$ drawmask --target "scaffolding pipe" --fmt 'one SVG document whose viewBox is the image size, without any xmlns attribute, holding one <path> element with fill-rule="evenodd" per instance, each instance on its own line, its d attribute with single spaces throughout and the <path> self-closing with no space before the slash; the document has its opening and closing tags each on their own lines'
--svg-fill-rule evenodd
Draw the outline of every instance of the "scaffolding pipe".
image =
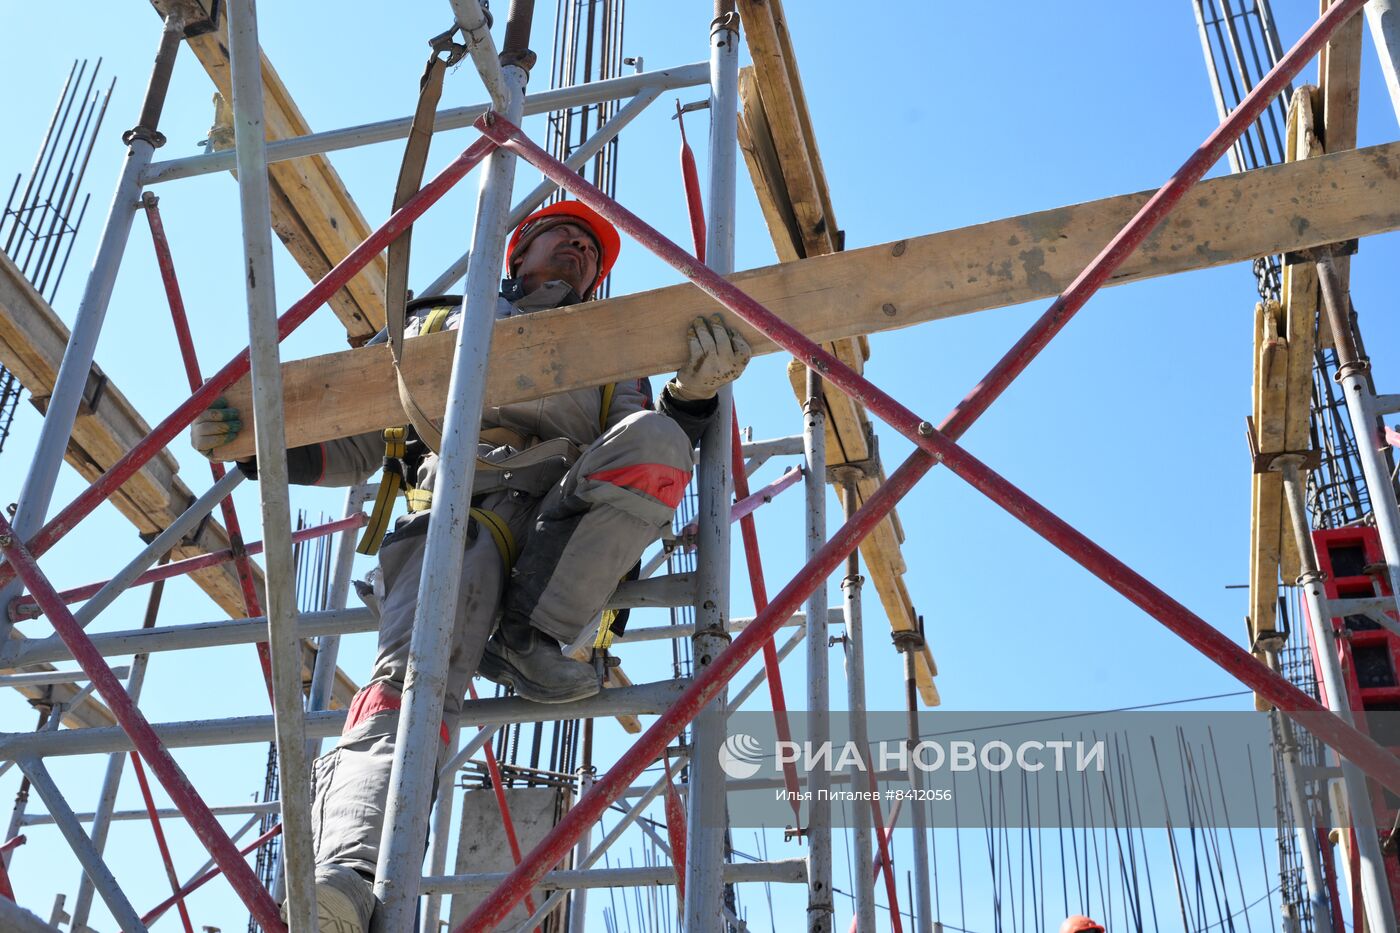
<svg viewBox="0 0 1400 933">
<path fill-rule="evenodd" d="M 159 904 L 141 918 L 143 923 L 152 924 L 179 900 L 186 897 L 195 890 L 222 873 L 222 868 L 215 867 L 199 875 L 179 889 L 174 895 Z M 281 833 L 282 828 L 280 822 L 264 833 L 240 851 L 240 855 L 246 855 L 256 850 Z"/>
<path fill-rule="evenodd" d="M 4 517 L 0 515 L 0 550 L 9 566 L 32 592 L 81 667 L 92 677 L 92 683 L 120 725 L 120 732 L 125 732 L 153 770 L 176 806 L 186 815 L 193 831 L 228 875 L 231 884 L 267 931 L 281 933 L 283 927 L 277 908 L 218 823 L 148 723 L 57 595 L 50 583 Z M 85 729 L 77 732 L 110 731 Z M 62 734 L 43 736 L 54 739 Z"/>
<path fill-rule="evenodd" d="M 164 626 L 154 629 L 131 629 L 93 634 L 89 638 L 100 656 L 109 657 L 241 644 L 255 644 L 268 638 L 265 617 L 251 619 L 218 621 Z M 303 614 L 298 625 L 298 636 L 303 639 L 329 634 L 343 635 L 377 630 L 377 619 L 368 607 Z M 72 654 L 60 638 L 54 637 L 15 642 L 19 649 L 8 655 L 0 654 L 0 667 L 17 667 L 71 660 Z"/>
<path fill-rule="evenodd" d="M 676 883 L 675 869 L 668 865 L 620 868 L 552 871 L 544 875 L 536 886 L 542 889 L 563 892 L 588 888 L 669 886 Z M 801 884 L 807 881 L 806 861 L 802 857 L 768 862 L 725 863 L 715 869 L 724 884 L 753 883 L 778 883 Z M 492 889 L 508 876 L 504 871 L 429 878 L 423 879 L 423 890 L 444 893 L 459 893 Z M 709 930 L 723 930 L 722 925 Z"/>
<path fill-rule="evenodd" d="M 570 904 L 568 933 L 586 933 L 587 911 L 587 896 L 586 889 L 577 889 Z M 587 861 L 591 851 L 591 828 L 582 834 L 575 848 L 574 864 L 581 865 Z M 596 771 L 590 766 L 585 768 L 580 768 L 578 774 L 578 796 L 585 794 L 593 782 Z"/>
<path fill-rule="evenodd" d="M 767 677 L 767 670 L 766 666 L 754 674 L 750 681 L 737 691 L 728 705 L 728 712 L 732 713 L 742 707 L 743 703 L 764 683 Z M 796 623 L 796 629 L 789 638 L 777 652 L 777 658 L 780 664 L 807 637 L 807 629 L 805 623 L 805 613 L 794 613 L 793 617 L 800 617 L 803 621 Z M 782 625 L 794 624 L 787 620 Z M 786 780 L 784 776 L 783 781 L 785 786 Z"/>
<path fill-rule="evenodd" d="M 49 509 L 56 480 L 91 373 L 96 347 L 139 199 L 141 173 L 163 140 L 156 128 L 183 33 L 183 21 L 172 15 L 165 21 L 138 125 L 126 134 L 127 154 L 101 233 L 98 246 L 45 411 L 33 457 L 20 491 L 12 526 L 21 540 L 27 540 L 39 530 Z M 0 607 L 7 606 L 18 594 L 13 573 L 0 567 Z M 5 615 L 0 615 L 0 645 L 9 641 L 13 625 Z"/>
<path fill-rule="evenodd" d="M 223 549 L 183 560 L 168 563 L 139 575 L 128 584 L 128 588 L 139 586 L 183 575 L 238 560 L 239 556 L 253 556 L 263 553 L 263 541 L 257 541 L 245 545 L 241 551 L 234 548 Z M 292 543 L 300 543 L 345 531 L 353 531 L 367 523 L 367 516 L 361 512 L 346 518 L 298 530 L 292 533 Z M 67 605 L 89 599 L 112 581 L 99 581 L 59 592 L 60 599 Z M 42 614 L 33 600 L 21 599 L 11 605 L 10 614 L 15 621 L 36 618 Z M 259 610 L 252 615 L 253 619 L 262 615 Z"/>
<path fill-rule="evenodd" d="M 25 542 L 27 552 L 35 559 L 46 552 L 163 449 L 226 390 L 250 372 L 248 349 L 233 358 L 77 497 Z M 477 140 L 415 194 L 383 224 L 321 278 L 278 321 L 278 337 L 284 339 L 341 288 L 496 147 L 488 140 Z M 0 587 L 14 580 L 14 568 L 0 565 Z"/>
<path fill-rule="evenodd" d="M 1269 714 L 1275 725 L 1279 739 L 1279 751 L 1283 761 L 1283 776 L 1289 806 L 1292 811 L 1296 836 L 1315 929 L 1335 929 L 1331 916 L 1331 911 L 1317 849 L 1317 822 L 1309 808 L 1303 792 L 1298 755 L 1298 742 L 1290 721 L 1272 709 Z"/>
<path fill-rule="evenodd" d="M 271 680 L 283 832 L 282 856 L 286 878 L 285 908 L 290 933 L 313 933 L 317 929 L 311 827 L 310 781 L 303 705 L 301 644 L 296 636 L 296 603 L 284 403 L 272 250 L 270 186 L 267 168 L 261 56 L 255 0 L 229 3 L 228 24 L 233 120 L 237 157 L 245 287 L 248 320 L 253 413 L 265 554 L 265 592 L 272 674 Z"/>
<path fill-rule="evenodd" d="M 0 676 L 0 689 L 33 687 L 80 682 L 88 679 L 88 675 L 83 670 L 71 671 L 47 671 Z M 112 669 L 116 677 L 126 677 L 131 669 L 124 666 Z"/>
<path fill-rule="evenodd" d="M 1327 320 L 1331 330 L 1338 361 L 1337 380 L 1342 386 L 1346 400 L 1346 407 L 1356 441 L 1356 456 L 1360 462 L 1370 500 L 1373 518 L 1385 559 L 1392 600 L 1391 609 L 1396 608 L 1395 600 L 1400 598 L 1400 514 L 1390 470 L 1383 452 L 1387 444 L 1378 435 L 1378 418 L 1375 411 L 1375 396 L 1368 382 L 1369 361 L 1360 355 L 1354 334 L 1350 298 L 1342 284 L 1331 255 L 1325 251 L 1317 254 L 1315 264 Z"/>
<path fill-rule="evenodd" d="M 307 705 L 308 712 L 329 709 L 335 685 L 340 637 L 333 634 L 319 637 Z M 352 529 L 341 533 L 336 543 L 335 558 L 326 608 L 332 611 L 344 610 L 348 601 L 355 554 L 355 536 Z M 360 511 L 369 495 L 366 486 L 356 486 L 347 491 L 344 511 L 347 520 L 361 515 Z M 307 747 L 308 757 L 313 759 L 321 753 L 321 739 L 309 737 Z"/>
<path fill-rule="evenodd" d="M 717 406 L 702 437 L 698 469 L 696 633 L 691 642 L 695 673 L 699 676 L 729 648 L 730 516 L 733 486 L 730 464 L 732 389 L 726 386 L 717 393 Z M 690 930 L 722 930 L 723 882 L 728 815 L 719 755 L 726 734 L 726 697 L 722 686 L 695 719 L 692 730 L 687 807 L 683 927 Z M 733 271 L 737 144 L 738 78 L 738 30 L 733 15 L 710 27 L 710 68 L 709 207 L 706 230 L 705 261 L 714 275 L 725 275 Z M 726 4 L 719 0 L 717 14 Z"/>
<path fill-rule="evenodd" d="M 683 694 L 690 681 L 682 679 L 615 688 L 587 699 L 564 704 L 540 704 L 517 697 L 493 698 L 463 704 L 461 719 L 463 725 L 504 724 L 632 715 L 657 715 Z M 124 751 L 134 747 L 131 737 L 120 727 L 93 727 L 52 733 L 0 733 L 0 760 L 23 757 L 56 757 Z M 273 720 L 268 715 L 155 724 L 153 733 L 169 748 L 261 743 L 273 738 Z M 307 713 L 306 720 L 307 735 L 326 737 L 340 735 L 347 716 L 345 709 Z"/>
<path fill-rule="evenodd" d="M 871 795 L 870 800 L 877 813 L 880 805 L 876 796 L 879 786 L 872 772 L 866 701 L 864 641 L 861 588 L 864 581 L 859 572 L 859 550 L 853 550 L 847 558 L 846 574 L 841 582 L 845 628 L 843 639 L 850 738 L 865 764 L 857 781 L 860 790 Z M 854 859 L 854 915 L 851 928 L 859 933 L 876 933 L 875 879 L 876 875 L 872 844 L 873 820 L 862 818 L 857 803 L 851 843 Z M 847 519 L 856 512 L 857 502 L 854 480 L 847 467 L 842 478 L 843 506 Z M 891 896 L 891 920 L 895 931 L 899 930 L 897 905 Z"/>
<path fill-rule="evenodd" d="M 1327 612 L 1323 584 L 1324 575 L 1319 571 L 1309 524 L 1304 483 L 1299 470 L 1300 454 L 1277 457 L 1274 462 L 1281 474 L 1300 566 L 1298 582 L 1304 593 L 1310 635 L 1328 707 L 1341 720 L 1349 725 L 1353 722 L 1349 693 L 1338 656 L 1336 638 Z M 1395 931 L 1396 923 L 1375 816 L 1375 810 L 1364 775 L 1354 763 L 1343 756 L 1340 760 L 1344 793 L 1354 829 L 1353 835 L 1360 861 L 1358 884 L 1365 907 L 1368 928 L 1377 931 Z"/>
<path fill-rule="evenodd" d="M 142 199 L 151 232 L 159 270 L 171 312 L 172 322 L 186 373 L 189 390 L 195 393 L 204 382 L 168 240 L 158 206 L 159 200 L 153 193 L 145 192 Z M 232 496 L 223 499 L 220 506 L 243 599 L 245 615 L 250 617 L 262 614 L 261 597 L 242 533 L 241 523 Z M 272 666 L 268 646 L 260 643 L 255 648 L 271 702 Z M 226 469 L 224 464 L 210 461 L 209 466 L 214 482 L 218 483 L 224 478 Z"/>
<path fill-rule="evenodd" d="M 452 628 L 461 581 L 459 572 L 465 544 L 486 375 L 498 299 L 499 277 L 506 236 L 504 222 L 510 201 L 516 161 L 510 154 L 497 150 L 488 161 L 479 190 L 472 250 L 475 258 L 468 273 L 443 427 L 441 459 L 418 591 L 419 601 L 410 647 L 374 889 L 380 901 L 373 928 L 392 933 L 411 928 L 416 909 L 436 765 Z M 511 95 L 508 113 L 518 119 L 527 72 L 514 65 L 504 68 Z"/>
<path fill-rule="evenodd" d="M 104 584 L 72 615 L 84 629 L 108 606 L 127 590 L 144 571 L 174 548 L 208 516 L 221 500 L 227 497 L 244 479 L 244 475 L 235 470 L 228 473 L 199 497 L 173 522 L 164 529 L 123 568 Z"/>
<path fill-rule="evenodd" d="M 1400 4 L 1395 0 L 1369 0 L 1365 7 L 1365 13 L 1369 30 L 1377 50 L 1382 72 L 1392 105 L 1398 119 L 1400 119 Z"/>
<path fill-rule="evenodd" d="M 125 754 L 117 752 L 109 756 L 90 832 L 90 839 L 95 851 L 100 855 L 104 852 L 125 763 Z M 80 880 L 72 912 L 72 930 L 86 930 L 92 902 L 93 880 L 85 874 Z M 147 655 L 135 655 L 127 677 L 126 690 L 133 704 L 139 704 L 149 659 Z M 143 625 L 144 630 L 155 625 L 164 584 L 157 584 L 149 594 Z M 168 554 L 161 554 L 162 560 Z"/>
<path fill-rule="evenodd" d="M 914 749 L 921 741 L 919 725 L 919 699 L 917 679 L 918 653 L 923 648 L 924 642 L 921 632 L 905 630 L 894 633 L 895 646 L 902 656 L 905 682 L 907 731 L 906 750 L 909 762 L 907 776 L 911 790 L 910 804 L 915 890 L 911 905 L 917 933 L 933 933 L 933 912 L 930 885 L 932 870 L 929 852 L 927 802 L 921 796 L 924 789 L 923 772 L 915 764 Z M 891 814 L 890 827 L 891 835 L 897 820 L 897 811 Z"/>
<path fill-rule="evenodd" d="M 76 819 L 66 800 L 42 762 L 33 758 L 19 759 L 20 767 L 53 816 L 66 841 L 116 921 L 125 933 L 146 933 L 146 928 L 97 850 Z"/>
<path fill-rule="evenodd" d="M 810 848 L 810 880 L 806 917 L 808 933 L 830 933 L 834 928 L 833 861 L 830 789 L 832 780 L 828 768 L 810 768 L 807 773 L 807 825 L 803 828 Z M 805 532 L 807 562 L 809 567 L 826 542 L 826 413 L 821 376 L 814 369 L 807 369 L 804 413 L 806 517 Z M 806 740 L 818 747 L 830 739 L 829 637 L 823 621 L 829 613 L 825 574 L 815 580 L 806 602 L 807 720 Z"/>
<path fill-rule="evenodd" d="M 574 108 L 654 92 L 658 95 L 667 91 L 708 84 L 710 67 L 706 61 L 686 65 L 542 91 L 525 97 L 524 112 L 526 116 Z M 268 163 L 353 148 L 407 137 L 412 121 L 410 116 L 268 142 Z M 233 170 L 235 165 L 233 151 L 220 151 L 153 163 L 142 173 L 141 182 L 146 185 Z M 467 127 L 493 107 L 483 103 L 437 111 L 434 122 L 434 133 Z"/>
</svg>

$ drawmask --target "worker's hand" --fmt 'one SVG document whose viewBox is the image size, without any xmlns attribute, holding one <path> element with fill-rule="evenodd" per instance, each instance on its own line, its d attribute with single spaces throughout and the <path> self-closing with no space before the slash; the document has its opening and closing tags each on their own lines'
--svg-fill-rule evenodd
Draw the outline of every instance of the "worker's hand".
<svg viewBox="0 0 1400 933">
<path fill-rule="evenodd" d="M 190 443 L 200 453 L 212 461 L 220 461 L 226 459 L 218 455 L 217 448 L 230 442 L 237 437 L 243 427 L 240 411 L 230 406 L 225 399 L 219 398 L 193 421 L 190 432 Z"/>
<path fill-rule="evenodd" d="M 745 339 L 738 333 L 728 328 L 718 313 L 709 318 L 698 317 L 691 324 L 688 331 L 689 359 L 668 386 L 672 396 L 682 400 L 697 401 L 714 397 L 720 388 L 738 378 L 750 360 L 752 352 Z"/>
</svg>

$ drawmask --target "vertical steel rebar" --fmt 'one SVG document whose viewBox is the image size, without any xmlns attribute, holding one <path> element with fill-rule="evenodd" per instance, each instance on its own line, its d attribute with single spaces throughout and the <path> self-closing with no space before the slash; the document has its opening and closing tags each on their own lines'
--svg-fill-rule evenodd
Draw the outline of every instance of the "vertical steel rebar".
<svg viewBox="0 0 1400 933">
<path fill-rule="evenodd" d="M 291 539 L 291 517 L 271 227 L 269 176 L 267 171 L 263 87 L 255 0 L 237 0 L 228 6 L 229 52 L 233 92 L 232 102 L 243 246 L 243 264 L 249 329 L 252 394 L 266 571 L 266 612 L 272 667 L 272 691 L 278 759 L 287 891 L 286 912 L 291 933 L 312 933 L 317 929 L 311 840 L 310 785 L 302 687 L 302 653 L 296 627 L 295 567 Z"/>
<path fill-rule="evenodd" d="M 806 836 L 810 849 L 809 894 L 806 925 L 810 933 L 827 933 L 834 928 L 833 866 L 830 788 L 830 772 L 818 766 L 807 771 L 808 794 Z M 826 542 L 826 418 L 822 378 L 811 368 L 807 372 L 804 426 L 806 513 L 806 559 L 811 562 Z M 830 740 L 828 600 L 825 578 L 821 578 L 806 600 L 807 718 L 806 741 L 817 747 Z"/>
<path fill-rule="evenodd" d="M 172 15 L 165 22 L 138 126 L 126 134 L 128 153 L 112 199 L 97 250 L 45 412 L 33 457 L 21 489 L 12 525 L 21 540 L 28 540 L 44 523 L 59 470 L 86 386 L 112 289 L 138 205 L 140 190 L 139 178 L 161 140 L 155 128 L 183 33 L 183 23 Z M 9 604 L 19 591 L 13 581 L 0 588 L 0 609 Z M 13 625 L 4 612 L 0 612 L 0 643 L 7 642 Z"/>
<path fill-rule="evenodd" d="M 374 919 L 374 929 L 391 933 L 412 928 L 428 831 L 431 796 L 441 742 L 439 738 L 452 627 L 460 585 L 459 570 L 465 543 L 486 372 L 498 299 L 498 273 L 501 268 L 516 158 L 499 149 L 489 157 L 479 192 L 469 268 L 444 421 L 441 460 L 419 587 L 420 598 L 412 637 L 375 880 L 375 892 L 381 902 Z M 521 117 L 527 72 L 516 64 L 502 68 L 508 95 L 508 119 Z"/>
<path fill-rule="evenodd" d="M 1274 461 L 1281 474 L 1300 566 L 1299 585 L 1304 593 L 1309 629 L 1329 709 L 1349 726 L 1354 722 L 1323 587 L 1323 575 L 1319 570 L 1310 530 L 1303 480 L 1299 472 L 1299 455 L 1285 455 Z M 1390 932 L 1396 929 L 1394 905 L 1391 899 L 1384 857 L 1381 850 L 1374 808 L 1365 776 L 1357 765 L 1344 756 L 1339 757 L 1348 809 L 1360 862 L 1358 885 L 1361 891 L 1369 930 Z"/>
</svg>

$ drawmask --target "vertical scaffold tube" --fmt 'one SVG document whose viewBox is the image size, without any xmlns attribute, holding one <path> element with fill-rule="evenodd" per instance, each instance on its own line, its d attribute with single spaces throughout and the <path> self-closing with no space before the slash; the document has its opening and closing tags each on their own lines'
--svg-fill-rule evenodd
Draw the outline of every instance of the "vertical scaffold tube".
<svg viewBox="0 0 1400 933">
<path fill-rule="evenodd" d="M 22 486 L 12 523 L 17 535 L 26 541 L 44 525 L 54 486 L 91 371 L 96 348 L 120 264 L 140 200 L 140 176 L 164 140 L 156 129 L 183 34 L 183 21 L 173 15 L 166 19 L 138 124 L 123 137 L 129 149 L 102 229 L 97 252 L 90 270 L 41 425 L 35 452 Z M 0 609 L 8 605 L 20 591 L 13 581 L 0 589 Z M 0 644 L 8 641 L 13 622 L 0 610 Z"/>
<path fill-rule="evenodd" d="M 1288 804 L 1292 812 L 1298 849 L 1300 854 L 1315 929 L 1326 930 L 1334 929 L 1329 902 L 1320 864 L 1318 849 L 1317 824 L 1304 796 L 1298 756 L 1298 743 L 1292 723 L 1275 709 L 1270 712 L 1283 764 L 1283 775 Z"/>
<path fill-rule="evenodd" d="M 229 4 L 229 43 L 233 96 L 233 119 L 237 157 L 245 287 L 249 323 L 251 382 L 265 556 L 266 613 L 272 669 L 272 689 L 281 802 L 288 921 L 291 933 L 313 933 L 317 930 L 312 861 L 309 763 L 307 759 L 302 683 L 302 653 L 298 637 L 282 381 L 272 246 L 269 179 L 267 169 L 261 57 L 255 0 L 243 0 Z"/>
<path fill-rule="evenodd" d="M 1354 723 L 1323 589 L 1323 574 L 1318 570 L 1297 454 L 1277 458 L 1276 463 L 1281 472 L 1300 564 L 1299 584 L 1303 590 L 1308 618 L 1309 631 L 1329 708 L 1348 725 Z M 1361 890 L 1368 928 L 1375 931 L 1395 931 L 1396 921 L 1371 798 L 1363 772 L 1346 757 L 1339 756 L 1347 805 L 1360 862 L 1358 885 Z"/>
<path fill-rule="evenodd" d="M 841 583 L 843 593 L 844 639 L 848 713 L 850 720 L 849 737 L 865 761 L 866 769 L 857 778 L 861 785 L 857 790 L 872 794 L 878 787 L 871 758 L 866 713 L 866 697 L 864 673 L 864 645 L 861 591 L 863 580 L 859 573 L 859 550 L 853 550 L 847 558 L 847 573 Z M 876 931 L 875 875 L 872 851 L 872 823 L 858 803 L 855 808 L 856 818 L 853 824 L 855 907 L 854 928 L 860 933 Z M 857 508 L 852 467 L 842 468 L 844 510 L 848 520 Z"/>
<path fill-rule="evenodd" d="M 823 767 L 809 769 L 807 777 L 808 802 L 806 834 L 810 849 L 808 924 L 809 933 L 827 933 L 833 929 L 834 916 L 830 773 Z M 809 368 L 804 409 L 805 486 L 806 494 L 806 557 L 809 564 L 826 541 L 826 417 L 822 378 Z M 828 596 L 824 577 L 817 581 L 805 604 L 808 678 L 806 741 L 818 748 L 829 739 Z"/>
<path fill-rule="evenodd" d="M 420 597 L 410 648 L 374 890 L 380 901 L 373 928 L 388 933 L 412 929 L 427 837 L 433 785 L 441 743 L 439 737 L 453 620 L 460 587 L 460 566 L 465 544 L 480 422 L 506 235 L 505 222 L 510 203 L 516 161 L 514 155 L 498 150 L 488 158 L 479 192 L 461 325 L 458 331 L 443 428 L 443 447 L 418 592 Z M 510 97 L 507 118 L 520 119 L 527 72 L 512 64 L 502 69 Z"/>
<path fill-rule="evenodd" d="M 1396 117 L 1400 121 L 1400 3 L 1395 0 L 1369 0 L 1364 9 L 1370 32 L 1378 52 L 1381 68 Z"/>
<path fill-rule="evenodd" d="M 720 389 L 716 410 L 702 438 L 698 468 L 698 524 L 696 633 L 692 642 L 696 675 L 711 665 L 728 646 L 730 560 L 731 450 L 732 390 Z M 726 735 L 726 691 L 721 690 L 694 720 L 688 794 L 685 869 L 684 929 L 724 930 L 723 870 L 727 819 L 725 776 L 719 765 L 719 751 Z M 737 160 L 738 30 L 732 0 L 719 0 L 709 36 L 711 72 L 709 158 L 709 207 L 706 226 L 705 258 L 709 268 L 722 275 L 733 270 L 735 197 Z"/>
</svg>

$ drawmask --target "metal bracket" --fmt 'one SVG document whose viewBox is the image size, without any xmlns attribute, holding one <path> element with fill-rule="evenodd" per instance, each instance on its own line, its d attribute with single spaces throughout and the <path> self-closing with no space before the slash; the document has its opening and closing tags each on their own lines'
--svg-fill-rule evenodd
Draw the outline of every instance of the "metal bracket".
<svg viewBox="0 0 1400 933">
<path fill-rule="evenodd" d="M 1321 461 L 1321 452 L 1316 450 L 1260 452 L 1258 448 L 1256 429 L 1251 416 L 1246 415 L 1246 439 L 1249 450 L 1253 473 L 1266 474 L 1274 471 L 1274 462 L 1285 456 L 1300 458 L 1300 468 L 1308 470 L 1317 469 Z"/>
</svg>

